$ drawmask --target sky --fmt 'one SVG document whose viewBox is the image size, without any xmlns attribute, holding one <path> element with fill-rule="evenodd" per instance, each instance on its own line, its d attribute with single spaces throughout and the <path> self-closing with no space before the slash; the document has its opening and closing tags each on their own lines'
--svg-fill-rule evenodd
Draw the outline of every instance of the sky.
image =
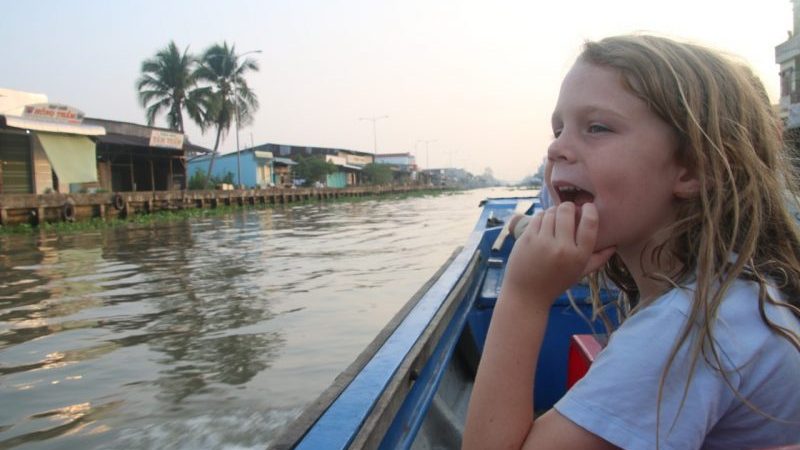
<svg viewBox="0 0 800 450">
<path fill-rule="evenodd" d="M 762 79 L 773 102 L 778 103 L 779 68 L 775 61 L 775 46 L 785 41 L 792 26 L 791 0 L 674 0 L 657 2 L 637 0 L 483 1 L 390 0 L 180 1 L 112 1 L 0 0 L 0 62 L 0 87 L 46 94 L 50 102 L 70 105 L 93 117 L 145 124 L 144 108 L 139 104 L 135 86 L 142 62 L 174 40 L 178 46 L 198 54 L 214 43 L 229 42 L 240 53 L 261 50 L 251 55 L 261 67 L 246 78 L 261 104 L 252 124 L 239 130 L 240 148 L 267 143 L 318 146 L 373 152 L 382 153 L 412 152 L 420 168 L 459 167 L 480 175 L 489 167 L 497 178 L 514 182 L 538 170 L 552 137 L 550 118 L 562 79 L 586 40 L 624 33 L 654 33 L 714 47 L 747 61 Z M 189 125 L 186 130 L 191 142 L 213 148 L 215 133 Z M 234 127 L 219 148 L 222 154 L 237 150 Z M 167 126 L 164 116 L 155 125 Z"/>
</svg>

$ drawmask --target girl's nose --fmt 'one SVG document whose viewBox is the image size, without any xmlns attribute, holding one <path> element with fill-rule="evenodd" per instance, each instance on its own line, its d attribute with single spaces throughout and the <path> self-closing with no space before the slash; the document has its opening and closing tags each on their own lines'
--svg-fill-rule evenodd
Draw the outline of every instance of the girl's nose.
<svg viewBox="0 0 800 450">
<path fill-rule="evenodd" d="M 547 156 L 549 160 L 554 162 L 558 161 L 565 162 L 569 162 L 574 161 L 575 157 L 576 156 L 567 136 L 563 131 L 549 144 Z"/>
</svg>

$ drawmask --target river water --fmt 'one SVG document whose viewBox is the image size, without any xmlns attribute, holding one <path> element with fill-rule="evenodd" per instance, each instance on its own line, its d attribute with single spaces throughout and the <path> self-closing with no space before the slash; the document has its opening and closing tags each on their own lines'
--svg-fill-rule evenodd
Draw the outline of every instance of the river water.
<svg viewBox="0 0 800 450">
<path fill-rule="evenodd" d="M 239 211 L 226 215 L 79 233 L 0 236 L 0 449 L 113 448 L 264 448 L 279 430 L 322 392 L 467 237 L 479 214 L 478 201 L 489 196 L 529 195 L 533 192 L 488 189 L 404 199 L 311 204 Z"/>
</svg>

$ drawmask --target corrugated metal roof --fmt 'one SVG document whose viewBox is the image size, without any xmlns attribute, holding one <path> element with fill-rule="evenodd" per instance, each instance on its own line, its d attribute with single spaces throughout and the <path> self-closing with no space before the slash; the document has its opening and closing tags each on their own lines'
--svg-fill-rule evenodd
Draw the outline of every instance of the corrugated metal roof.
<svg viewBox="0 0 800 450">
<path fill-rule="evenodd" d="M 284 164 L 289 165 L 295 165 L 298 163 L 288 158 L 285 158 L 277 157 L 272 160 L 276 163 Z"/>
<path fill-rule="evenodd" d="M 103 144 L 121 145 L 139 147 L 150 147 L 149 142 L 150 142 L 149 138 L 135 136 L 116 134 L 107 134 L 107 135 L 95 137 L 97 142 Z M 197 153 L 211 153 L 212 151 L 204 147 L 185 142 L 183 149 Z M 154 148 L 168 150 L 180 150 L 171 148 L 153 147 Z"/>
<path fill-rule="evenodd" d="M 72 134 L 90 136 L 96 136 L 105 134 L 106 130 L 101 126 L 82 124 L 59 123 L 14 116 L 8 115 L 0 115 L 0 124 L 6 127 L 58 133 Z"/>
</svg>

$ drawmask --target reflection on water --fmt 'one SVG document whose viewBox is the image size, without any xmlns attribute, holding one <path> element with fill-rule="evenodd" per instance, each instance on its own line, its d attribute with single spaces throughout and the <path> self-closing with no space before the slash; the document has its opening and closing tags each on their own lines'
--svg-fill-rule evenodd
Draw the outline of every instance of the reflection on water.
<svg viewBox="0 0 800 450">
<path fill-rule="evenodd" d="M 242 211 L 228 216 L 71 235 L 3 236 L 0 244 L 0 449 L 22 446 L 28 448 L 263 448 L 281 427 L 311 401 L 348 365 L 394 314 L 465 239 L 479 213 L 478 200 L 490 195 L 504 195 L 503 190 L 474 192 L 402 200 L 308 205 Z"/>
</svg>

